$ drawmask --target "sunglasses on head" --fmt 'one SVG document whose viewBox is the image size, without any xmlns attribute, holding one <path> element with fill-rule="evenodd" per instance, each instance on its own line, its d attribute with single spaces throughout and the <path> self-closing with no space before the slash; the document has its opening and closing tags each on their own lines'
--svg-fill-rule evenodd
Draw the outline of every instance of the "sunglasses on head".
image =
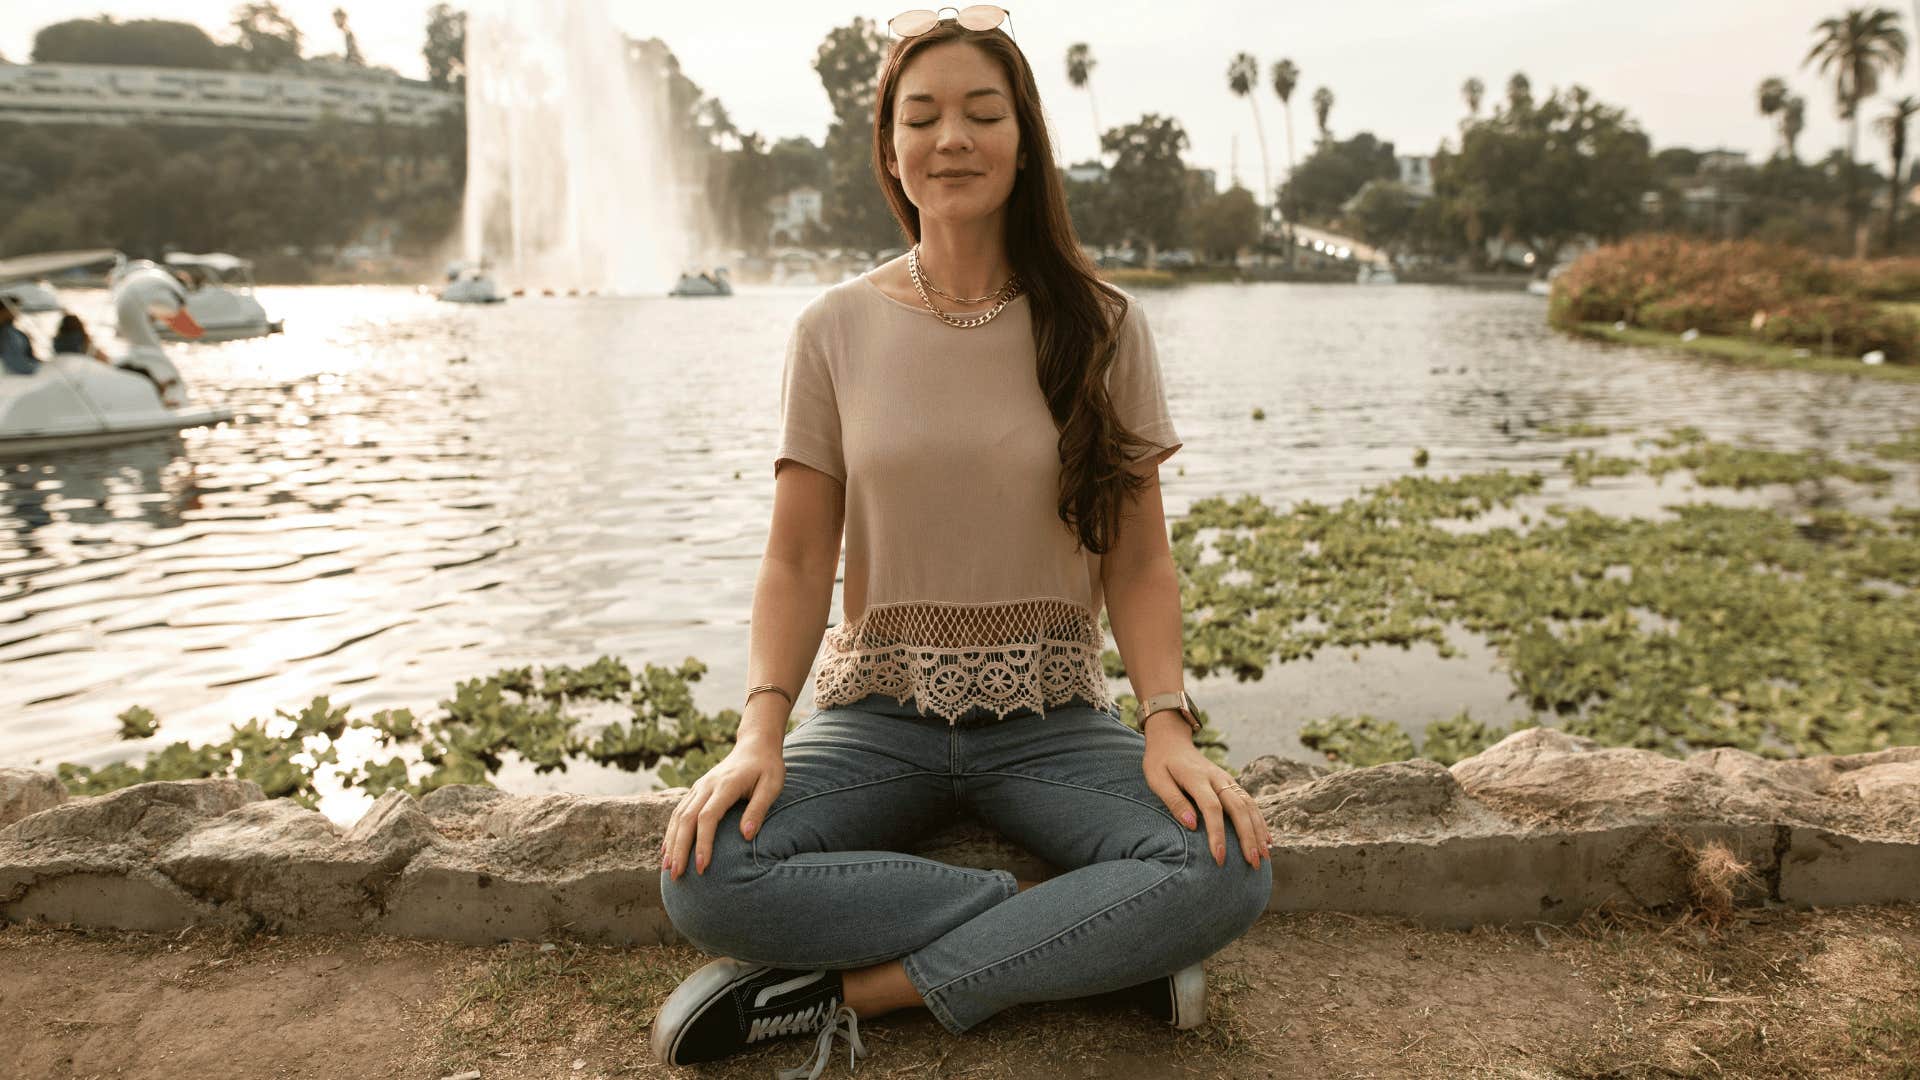
<svg viewBox="0 0 1920 1080">
<path fill-rule="evenodd" d="M 954 21 L 966 29 L 978 32 L 991 30 L 1000 26 L 1010 18 L 1010 11 L 994 5 L 978 4 L 963 8 L 945 7 L 936 10 L 916 9 L 900 13 L 887 22 L 890 31 L 901 38 L 911 38 L 927 33 L 945 21 Z M 942 19 L 940 12 L 956 12 L 951 20 Z"/>
</svg>

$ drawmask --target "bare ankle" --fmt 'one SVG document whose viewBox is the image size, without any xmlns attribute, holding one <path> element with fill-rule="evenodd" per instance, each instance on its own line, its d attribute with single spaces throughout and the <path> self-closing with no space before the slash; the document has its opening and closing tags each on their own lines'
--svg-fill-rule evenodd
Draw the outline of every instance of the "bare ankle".
<svg viewBox="0 0 1920 1080">
<path fill-rule="evenodd" d="M 907 976 L 902 962 L 894 960 L 862 968 L 841 971 L 845 1003 L 863 1020 L 903 1008 L 924 1006 L 924 1001 Z"/>
</svg>

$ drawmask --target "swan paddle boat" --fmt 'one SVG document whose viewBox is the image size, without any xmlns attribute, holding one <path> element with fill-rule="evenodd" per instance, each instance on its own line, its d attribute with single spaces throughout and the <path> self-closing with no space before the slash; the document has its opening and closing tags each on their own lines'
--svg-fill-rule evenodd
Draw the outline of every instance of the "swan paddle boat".
<svg viewBox="0 0 1920 1080">
<path fill-rule="evenodd" d="M 732 288 L 727 276 L 726 268 L 721 267 L 710 270 L 683 272 L 669 295 L 679 297 L 732 296 Z"/>
<path fill-rule="evenodd" d="M 1364 285 L 1388 285 L 1397 284 L 1397 276 L 1389 264 L 1381 263 L 1362 263 L 1359 268 L 1356 277 L 1356 283 Z"/>
<path fill-rule="evenodd" d="M 195 283 L 188 295 L 187 311 L 205 332 L 198 340 L 206 342 L 230 341 L 269 335 L 283 331 L 283 320 L 270 320 L 255 295 L 251 261 L 231 254 L 219 252 L 200 254 L 173 252 L 165 256 L 166 265 L 187 276 Z M 167 341 L 188 341 L 162 322 L 156 328 L 161 338 Z"/>
<path fill-rule="evenodd" d="M 171 273 L 147 261 L 125 264 L 113 287 L 113 302 L 121 336 L 131 343 L 127 353 L 108 364 L 82 354 L 56 353 L 30 375 L 0 374 L 0 461 L 27 454 L 138 441 L 231 420 L 231 409 L 195 403 L 182 377 L 166 355 L 152 322 L 162 318 L 180 336 L 191 339 L 199 329 L 187 309 L 187 292 Z"/>
<path fill-rule="evenodd" d="M 107 263 L 119 257 L 119 253 L 111 248 L 90 250 L 54 252 L 0 259 L 0 296 L 10 300 L 15 311 L 20 314 L 34 314 L 61 310 L 63 305 L 46 276 L 96 263 Z"/>
<path fill-rule="evenodd" d="M 487 304 L 504 302 L 506 297 L 501 295 L 482 262 L 478 264 L 454 263 L 447 268 L 447 283 L 438 295 L 439 299 L 446 302 Z"/>
</svg>

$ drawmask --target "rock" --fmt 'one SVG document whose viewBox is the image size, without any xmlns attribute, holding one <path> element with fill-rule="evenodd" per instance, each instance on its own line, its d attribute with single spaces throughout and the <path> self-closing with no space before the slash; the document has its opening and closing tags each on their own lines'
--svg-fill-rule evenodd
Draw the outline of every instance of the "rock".
<svg viewBox="0 0 1920 1080">
<path fill-rule="evenodd" d="M 661 940 L 671 930 L 659 908 L 659 844 L 679 792 L 612 797 L 557 794 L 534 796 L 487 796 L 471 791 L 438 799 L 437 791 L 421 802 L 424 810 L 445 820 L 464 821 L 475 833 L 470 840 L 424 848 L 406 867 L 387 898 L 382 931 L 401 936 L 444 937 L 473 942 L 561 939 L 606 943 Z"/>
<path fill-rule="evenodd" d="M 1478 754 L 1455 763 L 1449 770 L 1464 785 L 1469 783 L 1469 778 L 1479 779 L 1504 770 L 1529 767 L 1540 758 L 1601 750 L 1598 741 L 1546 727 L 1532 727 L 1513 732 Z"/>
<path fill-rule="evenodd" d="M 251 781 L 208 779 L 138 784 L 100 796 L 72 799 L 0 829 L 0 921 L 37 921 L 138 930 L 171 930 L 193 925 L 238 925 L 245 916 L 189 893 L 156 869 L 156 855 L 180 838 L 234 810 L 264 802 L 263 792 Z"/>
<path fill-rule="evenodd" d="M 1736 786 L 1721 774 L 1700 763 L 1673 759 L 1650 751 L 1625 748 L 1600 748 L 1590 740 L 1536 727 L 1514 733 L 1477 756 L 1456 763 L 1450 770 L 1465 791 L 1480 803 L 1519 822 L 1595 828 L 1656 823 L 1682 827 L 1698 824 L 1737 825 L 1805 821 L 1794 804 Z"/>
<path fill-rule="evenodd" d="M 260 788 L 250 781 L 221 778 L 183 781 L 158 781 L 135 785 L 103 795 L 70 800 L 17 822 L 0 831 L 0 839 L 24 843 L 133 843 L 152 848 L 165 846 L 207 820 L 266 798 Z"/>
<path fill-rule="evenodd" d="M 364 815 L 355 823 L 346 836 L 348 842 L 365 846 L 388 857 L 410 858 L 422 848 L 441 839 L 433 821 L 409 792 L 391 789 L 379 797 Z"/>
<path fill-rule="evenodd" d="M 657 849 L 679 794 L 654 793 L 634 796 L 588 796 L 560 794 L 510 798 L 498 801 L 478 822 L 486 835 L 501 841 L 490 849 L 493 859 L 548 870 L 574 871 L 609 860 L 624 864 L 632 853 Z"/>
<path fill-rule="evenodd" d="M 1920 761 L 1891 762 L 1860 769 L 1851 774 L 1856 795 L 1862 802 L 1874 807 L 1897 811 L 1906 810 L 1909 822 L 1920 822 Z"/>
<path fill-rule="evenodd" d="M 186 836 L 158 858 L 158 871 L 200 898 L 246 910 L 257 923 L 275 929 L 356 931 L 363 929 L 383 915 L 387 890 L 417 852 L 438 840 L 433 825 L 406 792 L 385 793 L 351 831 L 344 833 L 321 814 L 281 798 L 243 807 Z"/>
<path fill-rule="evenodd" d="M 1327 774 L 1329 770 L 1321 766 L 1275 755 L 1263 755 L 1250 760 L 1242 769 L 1236 779 L 1248 792 L 1257 798 L 1304 784 Z"/>
<path fill-rule="evenodd" d="M 1692 754 L 1687 760 L 1716 773 L 1734 785 L 1785 802 L 1804 802 L 1821 797 L 1822 790 L 1803 784 L 1802 778 L 1778 769 L 1779 763 L 1749 752 L 1733 748 L 1717 748 Z"/>
<path fill-rule="evenodd" d="M 498 802 L 513 797 L 493 787 L 482 785 L 451 785 L 433 790 L 419 800 L 419 807 L 445 836 L 473 836 L 482 834 L 481 820 Z"/>
<path fill-rule="evenodd" d="M 1848 774 L 1886 764 L 1920 762 L 1920 746 L 1904 746 L 1864 754 L 1824 756 L 1783 760 L 1770 763 L 1772 774 L 1781 781 L 1828 795 L 1845 797 L 1857 794 L 1857 786 Z"/>
<path fill-rule="evenodd" d="M 1920 747 L 1897 747 L 1870 753 L 1797 759 L 1771 760 L 1738 750 L 1718 749 L 1694 755 L 1689 760 L 1710 768 L 1735 784 L 1783 807 L 1783 816 L 1833 830 L 1879 839 L 1920 840 Z"/>
<path fill-rule="evenodd" d="M 1479 834 L 1506 824 L 1470 799 L 1446 767 L 1430 760 L 1418 759 L 1336 772 L 1261 800 L 1262 808 L 1275 831 L 1276 846 L 1288 842 L 1287 833 L 1307 833 L 1355 839 L 1402 838 L 1434 834 L 1456 828 Z"/>
<path fill-rule="evenodd" d="M 0 768 L 0 828 L 4 828 L 28 816 L 59 805 L 69 799 L 65 788 L 55 775 L 19 768 Z"/>
</svg>

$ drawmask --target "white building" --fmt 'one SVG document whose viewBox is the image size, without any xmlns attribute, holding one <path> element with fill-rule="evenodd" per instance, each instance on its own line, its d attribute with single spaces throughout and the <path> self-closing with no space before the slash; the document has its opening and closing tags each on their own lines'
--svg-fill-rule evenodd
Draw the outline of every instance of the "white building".
<svg viewBox="0 0 1920 1080">
<path fill-rule="evenodd" d="M 1396 155 L 1396 161 L 1399 171 L 1399 182 L 1417 197 L 1424 198 L 1432 196 L 1434 192 L 1431 157 L 1420 155 Z"/>
<path fill-rule="evenodd" d="M 298 131 L 329 114 L 350 122 L 425 125 L 443 110 L 460 103 L 460 97 L 422 82 L 394 77 L 337 78 L 171 68 L 80 64 L 0 65 L 0 121 L 76 124 L 154 123 Z"/>
<path fill-rule="evenodd" d="M 1108 178 L 1108 171 L 1104 165 L 1098 162 L 1084 162 L 1067 167 L 1065 171 L 1066 179 L 1078 182 L 1105 182 Z"/>
<path fill-rule="evenodd" d="M 768 203 L 771 218 L 769 226 L 769 243 L 775 246 L 801 245 L 809 223 L 817 225 L 822 222 L 823 198 L 821 191 L 811 187 L 800 187 L 771 198 Z"/>
<path fill-rule="evenodd" d="M 1700 155 L 1699 172 L 1704 174 L 1715 172 L 1736 171 L 1747 166 L 1747 154 L 1743 151 L 1718 148 L 1705 151 Z"/>
</svg>

